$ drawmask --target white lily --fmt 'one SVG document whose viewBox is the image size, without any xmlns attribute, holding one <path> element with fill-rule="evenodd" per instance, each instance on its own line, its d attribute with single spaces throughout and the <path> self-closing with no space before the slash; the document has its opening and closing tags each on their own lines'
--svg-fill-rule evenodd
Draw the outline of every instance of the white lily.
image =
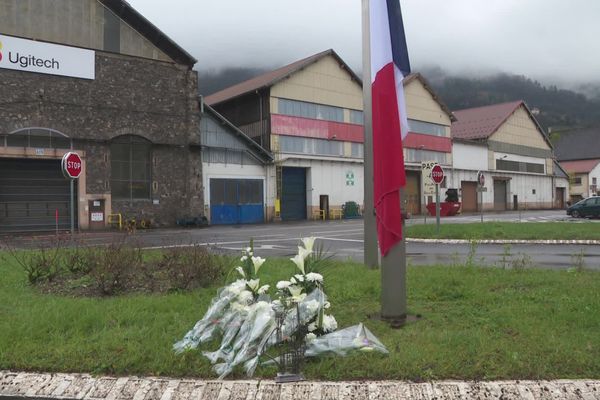
<svg viewBox="0 0 600 400">
<path fill-rule="evenodd" d="M 254 267 L 255 274 L 258 274 L 258 272 L 263 263 L 267 260 L 266 259 L 259 257 L 254 257 L 254 255 L 251 259 Z"/>
<path fill-rule="evenodd" d="M 294 274 L 294 278 L 299 282 L 304 282 L 304 276 L 300 274 L 296 274 L 295 276 Z"/>
<path fill-rule="evenodd" d="M 249 258 L 245 255 L 241 257 L 240 260 L 242 262 L 244 262 Z"/>
<path fill-rule="evenodd" d="M 288 289 L 290 293 L 292 302 L 300 303 L 307 296 L 306 293 L 302 293 L 302 287 L 294 286 L 289 286 Z"/>
<path fill-rule="evenodd" d="M 270 286 L 271 285 L 264 285 L 258 289 L 258 294 L 264 294 L 269 290 Z"/>
<path fill-rule="evenodd" d="M 245 253 L 250 253 L 252 252 L 252 248 L 250 247 L 248 247 L 245 249 Z"/>
<path fill-rule="evenodd" d="M 304 259 L 306 259 L 312 252 L 312 250 L 308 250 L 300 246 L 298 246 L 298 255 L 299 255 Z"/>
<path fill-rule="evenodd" d="M 260 284 L 260 280 L 258 279 L 252 279 L 254 280 L 249 280 L 247 283 L 248 287 L 253 291 L 256 291 L 258 288 Z"/>
<path fill-rule="evenodd" d="M 302 238 L 301 240 L 304 246 L 304 248 L 310 252 L 314 251 L 313 250 L 314 244 L 316 238 L 314 237 L 305 237 L 307 238 Z"/>
<path fill-rule="evenodd" d="M 235 268 L 238 273 L 243 277 L 245 278 L 246 277 L 243 269 L 241 266 L 239 266 Z"/>
<path fill-rule="evenodd" d="M 294 278 L 296 277 L 292 277 L 291 279 L 290 277 L 290 282 L 294 285 L 296 285 L 298 283 L 296 279 Z"/>
<path fill-rule="evenodd" d="M 290 259 L 298 268 L 302 273 L 303 274 L 305 274 L 304 263 L 304 258 L 301 254 L 297 254 L 296 256 Z"/>
</svg>

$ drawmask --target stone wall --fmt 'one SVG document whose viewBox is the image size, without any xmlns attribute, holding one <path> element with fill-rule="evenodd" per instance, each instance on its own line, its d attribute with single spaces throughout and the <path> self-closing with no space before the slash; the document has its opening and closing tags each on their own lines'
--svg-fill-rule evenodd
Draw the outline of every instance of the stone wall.
<svg viewBox="0 0 600 400">
<path fill-rule="evenodd" d="M 178 217 L 203 214 L 201 155 L 199 145 L 199 114 L 197 96 L 197 74 L 186 66 L 170 63 L 108 53 L 96 52 L 96 80 L 88 80 L 0 69 L 0 135 L 8 134 L 22 128 L 39 127 L 57 130 L 74 139 L 74 149 L 84 152 L 86 167 L 86 198 L 110 194 L 110 143 L 113 138 L 127 134 L 142 136 L 153 143 L 152 150 L 153 155 L 152 178 L 154 188 L 151 199 L 142 201 L 112 201 L 112 211 L 151 218 L 159 225 L 172 225 Z"/>
</svg>

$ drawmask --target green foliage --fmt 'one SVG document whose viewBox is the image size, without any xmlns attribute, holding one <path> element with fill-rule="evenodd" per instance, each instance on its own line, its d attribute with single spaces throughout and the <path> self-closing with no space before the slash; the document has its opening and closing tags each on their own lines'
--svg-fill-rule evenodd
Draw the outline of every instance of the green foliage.
<svg viewBox="0 0 600 400">
<path fill-rule="evenodd" d="M 426 72 L 425 76 L 429 78 L 434 89 L 451 110 L 457 110 L 519 100 L 525 100 L 531 109 L 536 108 L 540 110 L 539 114 L 535 116 L 543 127 L 571 127 L 596 125 L 600 124 L 600 98 L 589 99 L 582 94 L 569 90 L 559 89 L 554 85 L 547 86 L 524 76 L 505 74 L 500 74 L 483 78 L 472 78 L 448 76 L 442 70 Z"/>
</svg>

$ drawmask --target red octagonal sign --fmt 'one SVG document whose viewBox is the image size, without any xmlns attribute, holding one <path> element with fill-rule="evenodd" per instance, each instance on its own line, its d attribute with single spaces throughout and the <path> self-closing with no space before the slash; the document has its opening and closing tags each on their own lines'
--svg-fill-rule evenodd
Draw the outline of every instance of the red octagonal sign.
<svg viewBox="0 0 600 400">
<path fill-rule="evenodd" d="M 80 176 L 82 169 L 82 161 L 80 157 L 77 153 L 72 152 L 68 152 L 63 156 L 62 163 L 62 170 L 65 177 L 72 179 L 76 179 Z"/>
<path fill-rule="evenodd" d="M 444 176 L 444 172 L 442 168 L 439 164 L 437 164 L 432 168 L 431 173 L 431 177 L 434 183 L 436 184 L 440 184 L 443 182 Z"/>
</svg>

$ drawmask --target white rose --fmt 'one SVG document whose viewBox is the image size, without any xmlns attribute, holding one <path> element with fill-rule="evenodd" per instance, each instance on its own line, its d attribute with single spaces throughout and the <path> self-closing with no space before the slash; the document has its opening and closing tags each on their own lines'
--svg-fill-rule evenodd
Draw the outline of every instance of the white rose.
<svg viewBox="0 0 600 400">
<path fill-rule="evenodd" d="M 317 336 L 313 333 L 308 333 L 306 336 L 306 341 L 309 342 L 313 341 Z"/>
<path fill-rule="evenodd" d="M 276 285 L 276 287 L 278 290 L 282 290 L 288 288 L 291 284 L 291 282 L 287 281 L 279 281 Z"/>
<path fill-rule="evenodd" d="M 331 315 L 324 315 L 323 318 L 323 330 L 327 332 L 329 332 L 333 331 L 337 329 L 337 322 L 333 316 Z"/>
<path fill-rule="evenodd" d="M 253 293 L 247 290 L 243 290 L 238 296 L 238 301 L 241 303 L 249 303 L 253 298 Z"/>
<path fill-rule="evenodd" d="M 320 274 L 312 272 L 311 272 L 306 275 L 306 277 L 307 281 L 312 282 L 322 282 L 323 280 L 323 276 Z"/>
</svg>

